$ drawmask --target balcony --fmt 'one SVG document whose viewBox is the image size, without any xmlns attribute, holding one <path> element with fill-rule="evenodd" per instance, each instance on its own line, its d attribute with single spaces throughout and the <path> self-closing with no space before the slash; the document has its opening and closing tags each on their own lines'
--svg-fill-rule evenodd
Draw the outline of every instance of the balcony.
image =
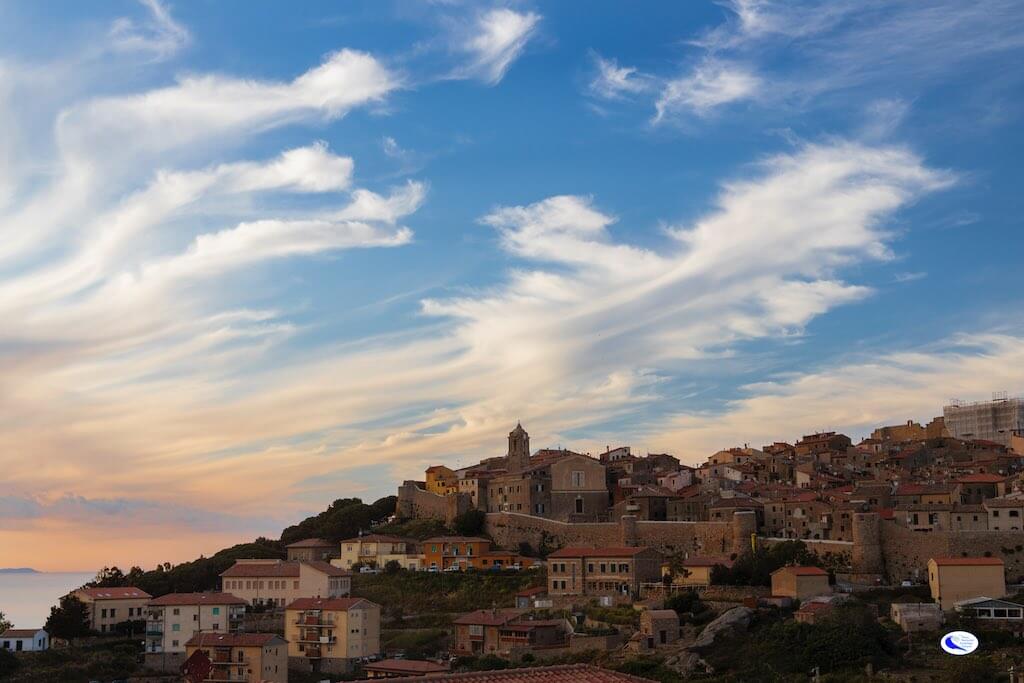
<svg viewBox="0 0 1024 683">
<path fill-rule="evenodd" d="M 329 627 L 333 628 L 335 626 L 333 619 L 320 617 L 321 616 L 300 616 L 295 623 L 300 626 L 324 628 L 322 627 Z"/>
</svg>

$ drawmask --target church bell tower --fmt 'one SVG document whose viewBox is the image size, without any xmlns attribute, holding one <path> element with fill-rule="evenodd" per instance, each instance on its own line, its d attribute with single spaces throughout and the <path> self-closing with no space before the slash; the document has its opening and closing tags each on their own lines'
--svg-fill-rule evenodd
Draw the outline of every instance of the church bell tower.
<svg viewBox="0 0 1024 683">
<path fill-rule="evenodd" d="M 516 428 L 509 433 L 508 440 L 507 467 L 509 472 L 518 472 L 527 469 L 529 465 L 530 456 L 529 435 L 518 422 Z"/>
</svg>

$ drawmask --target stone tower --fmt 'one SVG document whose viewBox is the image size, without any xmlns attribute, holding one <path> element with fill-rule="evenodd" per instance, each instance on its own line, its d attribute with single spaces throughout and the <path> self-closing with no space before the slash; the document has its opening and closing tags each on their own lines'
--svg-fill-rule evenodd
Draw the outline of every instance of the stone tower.
<svg viewBox="0 0 1024 683">
<path fill-rule="evenodd" d="M 880 519 L 878 513 L 868 512 L 861 512 L 853 514 L 852 533 L 853 542 L 852 555 L 852 571 L 855 583 L 868 583 L 884 574 L 884 565 L 881 541 Z"/>
<path fill-rule="evenodd" d="M 511 472 L 521 472 L 529 467 L 530 453 L 529 436 L 518 421 L 516 428 L 508 435 L 507 471 Z"/>
<path fill-rule="evenodd" d="M 741 510 L 734 512 L 732 522 L 732 542 L 731 549 L 733 554 L 739 555 L 744 552 L 752 549 L 752 537 L 756 536 L 757 528 L 757 524 L 756 513 L 752 510 Z"/>
</svg>

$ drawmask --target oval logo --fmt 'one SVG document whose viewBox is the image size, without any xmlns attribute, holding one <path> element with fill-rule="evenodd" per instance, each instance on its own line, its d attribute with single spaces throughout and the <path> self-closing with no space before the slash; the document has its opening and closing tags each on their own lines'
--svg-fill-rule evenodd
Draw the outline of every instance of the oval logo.
<svg viewBox="0 0 1024 683">
<path fill-rule="evenodd" d="M 947 654 L 960 656 L 969 654 L 977 650 L 979 643 L 978 638 L 971 633 L 964 631 L 954 631 L 944 635 L 939 642 L 941 647 Z"/>
</svg>

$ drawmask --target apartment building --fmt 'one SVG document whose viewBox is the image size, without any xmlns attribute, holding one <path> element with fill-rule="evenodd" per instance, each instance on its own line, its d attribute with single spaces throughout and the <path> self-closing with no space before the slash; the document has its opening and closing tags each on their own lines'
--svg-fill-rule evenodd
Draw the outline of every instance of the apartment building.
<svg viewBox="0 0 1024 683">
<path fill-rule="evenodd" d="M 430 570 L 446 570 L 454 566 L 461 570 L 472 569 L 498 569 L 517 565 L 524 569 L 533 565 L 534 560 L 509 551 L 492 549 L 490 540 L 477 537 L 444 536 L 430 538 L 423 541 L 423 567 Z"/>
<path fill-rule="evenodd" d="M 288 561 L 329 561 L 339 556 L 337 544 L 318 538 L 302 539 L 286 546 Z"/>
<path fill-rule="evenodd" d="M 423 568 L 423 557 L 419 548 L 419 542 L 414 539 L 374 534 L 342 540 L 340 544 L 341 551 L 339 559 L 331 563 L 346 570 L 358 563 L 382 568 L 391 560 L 397 561 L 403 568 L 413 571 Z"/>
<path fill-rule="evenodd" d="M 268 683 L 288 683 L 288 657 L 286 641 L 280 635 L 261 633 L 198 633 L 186 642 L 186 658 L 191 657 L 197 651 L 202 651 L 212 664 L 204 680 L 213 682 Z"/>
<path fill-rule="evenodd" d="M 550 517 L 559 521 L 576 522 L 587 522 L 602 521 L 607 518 L 609 499 L 606 478 L 605 467 L 597 460 L 585 455 L 574 454 L 556 459 L 550 464 L 551 500 Z"/>
<path fill-rule="evenodd" d="M 152 600 L 148 605 L 145 650 L 146 654 L 177 654 L 183 657 L 173 659 L 180 664 L 186 651 L 186 644 L 197 632 L 213 632 L 226 633 L 240 630 L 244 619 L 246 602 L 239 597 L 226 593 L 171 593 Z"/>
<path fill-rule="evenodd" d="M 357 659 L 380 655 L 381 606 L 368 600 L 359 598 L 299 598 L 285 607 L 285 637 L 288 642 L 288 658 L 292 667 L 311 672 L 344 673 L 349 672 Z"/>
<path fill-rule="evenodd" d="M 134 587 L 114 587 L 110 588 L 81 588 L 71 592 L 70 595 L 75 597 L 87 605 L 89 628 L 100 633 L 112 633 L 117 624 L 128 621 L 144 620 L 147 606 L 152 597 L 146 592 Z"/>
<path fill-rule="evenodd" d="M 1001 497 L 993 498 L 984 501 L 983 505 L 988 518 L 988 529 L 994 531 L 1023 530 L 1022 521 L 1024 521 L 1024 492 L 1014 492 Z"/>
<path fill-rule="evenodd" d="M 986 557 L 941 557 L 930 559 L 928 563 L 928 575 L 932 599 L 941 606 L 944 611 L 953 609 L 958 602 L 979 597 L 997 599 L 1006 596 L 1004 561 L 998 558 Z"/>
<path fill-rule="evenodd" d="M 591 596 L 614 595 L 626 596 L 639 594 L 640 583 L 656 583 L 661 581 L 662 553 L 650 548 L 620 547 L 590 548 L 568 547 L 552 553 L 548 558 L 548 592 L 549 596 L 584 595 Z"/>
<path fill-rule="evenodd" d="M 520 652 L 567 647 L 570 628 L 564 619 L 535 620 L 525 618 L 521 611 L 505 609 L 484 609 L 460 616 L 453 622 L 455 626 L 455 637 L 451 653 L 461 656 L 481 655 L 485 654 L 508 655 L 515 650 Z"/>
<path fill-rule="evenodd" d="M 281 607 L 303 597 L 346 597 L 351 591 L 351 572 L 321 561 L 306 562 L 256 559 L 250 560 L 237 560 L 234 565 L 220 574 L 222 581 L 222 590 L 242 598 L 248 604 Z"/>
<path fill-rule="evenodd" d="M 455 472 L 451 469 L 442 465 L 435 465 L 426 469 L 425 474 L 425 485 L 427 491 L 443 496 L 458 492 L 458 478 Z"/>
</svg>

